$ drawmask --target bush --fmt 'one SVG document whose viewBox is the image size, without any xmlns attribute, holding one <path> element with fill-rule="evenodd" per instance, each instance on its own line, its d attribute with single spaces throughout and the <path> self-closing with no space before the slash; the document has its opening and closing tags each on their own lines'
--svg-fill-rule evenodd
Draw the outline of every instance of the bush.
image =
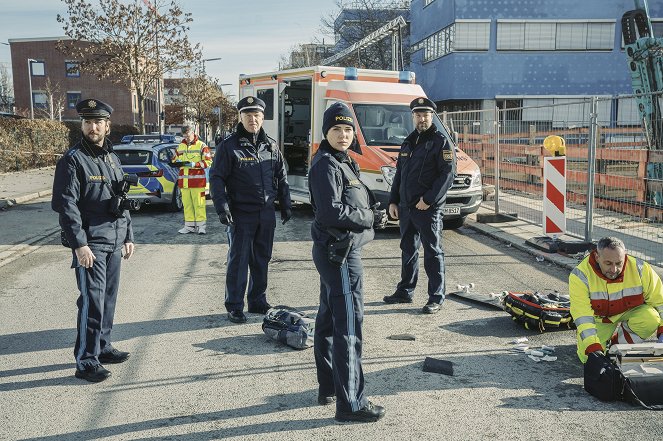
<svg viewBox="0 0 663 441">
<path fill-rule="evenodd" d="M 39 119 L 35 120 L 23 119 L 0 118 L 0 172 L 15 171 L 54 165 L 62 154 L 68 149 L 68 129 L 64 124 L 58 121 Z"/>
</svg>

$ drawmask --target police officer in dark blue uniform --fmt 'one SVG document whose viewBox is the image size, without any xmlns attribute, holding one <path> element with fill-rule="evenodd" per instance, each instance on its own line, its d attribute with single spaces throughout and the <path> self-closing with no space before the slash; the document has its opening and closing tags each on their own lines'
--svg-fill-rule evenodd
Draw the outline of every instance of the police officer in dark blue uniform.
<svg viewBox="0 0 663 441">
<path fill-rule="evenodd" d="M 243 323 L 247 320 L 243 312 L 244 296 L 247 287 L 248 269 L 250 274 L 247 298 L 249 313 L 265 314 L 270 307 L 266 297 L 268 265 L 271 258 L 276 224 L 274 202 L 278 199 L 281 211 L 281 220 L 284 225 L 291 217 L 291 200 L 283 157 L 274 140 L 267 136 L 263 128 L 265 104 L 263 100 L 250 96 L 242 99 L 236 104 L 241 118 L 234 133 L 222 141 L 217 147 L 210 174 L 210 190 L 215 208 L 222 223 L 227 226 L 229 249 L 227 261 L 225 304 L 230 322 Z"/>
<path fill-rule="evenodd" d="M 317 403 L 324 405 L 336 402 L 336 421 L 373 422 L 385 415 L 385 409 L 370 402 L 364 394 L 364 379 L 361 360 L 362 348 L 363 292 L 362 282 L 363 274 L 360 252 L 362 246 L 374 238 L 373 224 L 386 221 L 386 213 L 382 210 L 377 210 L 371 192 L 359 179 L 359 167 L 346 151 L 356 145 L 354 116 L 344 103 L 334 103 L 325 111 L 322 129 L 325 137 L 313 159 L 309 175 L 309 189 L 315 218 L 311 228 L 313 243 L 313 259 L 320 276 L 321 285 L 320 304 L 315 327 L 314 349 L 319 387 Z"/>
<path fill-rule="evenodd" d="M 124 178 L 119 159 L 112 151 L 112 146 L 107 137 L 110 131 L 110 116 L 113 109 L 108 105 L 96 99 L 87 99 L 79 102 L 75 107 L 82 120 L 82 140 L 67 151 L 57 164 L 55 172 L 52 197 L 52 207 L 59 215 L 63 244 L 72 248 L 73 262 L 80 296 L 77 301 L 78 310 L 77 335 L 74 351 L 76 366 L 75 376 L 93 382 L 100 382 L 112 375 L 101 363 L 120 363 L 129 359 L 129 353 L 117 350 L 111 345 L 111 333 L 119 284 L 121 260 L 130 258 L 134 251 L 134 242 L 129 212 L 118 205 L 118 189 Z"/>
<path fill-rule="evenodd" d="M 456 175 L 456 156 L 453 146 L 437 129 L 433 122 L 433 116 L 436 111 L 436 104 L 427 98 L 421 96 L 410 103 L 415 129 L 403 142 L 397 162 L 397 167 L 391 190 L 389 212 L 392 217 L 400 221 L 402 260 L 401 279 L 397 286 L 395 293 L 384 297 L 385 303 L 411 303 L 418 278 L 418 265 L 419 247 L 423 243 L 424 255 L 424 266 L 428 279 L 428 300 L 422 311 L 429 314 L 437 313 L 445 297 L 445 279 L 444 254 L 441 244 L 440 233 L 443 221 L 442 210 L 446 200 L 446 195 Z"/>
</svg>

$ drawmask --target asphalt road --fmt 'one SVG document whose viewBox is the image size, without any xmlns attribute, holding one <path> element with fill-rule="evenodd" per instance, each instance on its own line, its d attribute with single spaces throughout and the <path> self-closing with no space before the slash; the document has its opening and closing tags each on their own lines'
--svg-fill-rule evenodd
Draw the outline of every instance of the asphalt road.
<svg viewBox="0 0 663 441">
<path fill-rule="evenodd" d="M 0 213 L 0 244 L 6 251 L 24 237 L 37 238 L 37 246 L 0 266 L 0 439 L 54 440 L 211 440 L 215 439 L 372 440 L 599 439 L 659 440 L 663 431 L 661 415 L 620 403 L 600 403 L 584 392 L 573 331 L 567 330 L 538 334 L 520 328 L 502 311 L 450 296 L 439 314 L 430 316 L 418 313 L 427 296 L 419 288 L 413 305 L 384 305 L 381 297 L 392 292 L 401 272 L 397 229 L 380 232 L 364 250 L 365 285 L 364 362 L 367 392 L 373 401 L 387 407 L 387 416 L 379 423 L 340 425 L 333 421 L 333 408 L 316 405 L 317 388 L 312 349 L 295 351 L 269 340 L 261 331 L 261 316 L 250 314 L 248 324 L 234 325 L 226 321 L 223 303 L 227 241 L 209 205 L 210 223 L 207 236 L 178 235 L 182 215 L 151 209 L 134 215 L 137 253 L 124 267 L 113 338 L 117 348 L 133 352 L 128 363 L 108 366 L 114 375 L 101 384 L 90 384 L 74 378 L 73 353 L 77 294 L 69 252 L 58 244 L 53 233 L 55 218 L 44 199 Z M 458 284 L 474 283 L 479 293 L 533 289 L 555 289 L 566 292 L 568 272 L 467 228 L 444 232 L 449 292 Z M 310 208 L 296 207 L 293 221 L 284 226 L 278 225 L 268 290 L 269 303 L 289 305 L 313 313 L 317 310 L 319 283 L 310 255 Z M 532 346 L 556 346 L 556 362 L 538 362 L 509 351 L 511 340 L 527 335 Z M 430 356 L 454 362 L 454 377 L 422 372 L 423 359 Z M 403 333 L 416 334 L 416 341 L 387 340 L 388 336 Z M 420 287 L 427 283 L 422 267 Z"/>
</svg>

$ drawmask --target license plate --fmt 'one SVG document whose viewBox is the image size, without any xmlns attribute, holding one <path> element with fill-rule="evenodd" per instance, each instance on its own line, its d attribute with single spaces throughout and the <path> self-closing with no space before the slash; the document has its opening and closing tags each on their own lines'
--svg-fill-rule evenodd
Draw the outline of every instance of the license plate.
<svg viewBox="0 0 663 441">
<path fill-rule="evenodd" d="M 444 207 L 442 210 L 443 215 L 460 215 L 461 212 L 460 207 Z"/>
</svg>

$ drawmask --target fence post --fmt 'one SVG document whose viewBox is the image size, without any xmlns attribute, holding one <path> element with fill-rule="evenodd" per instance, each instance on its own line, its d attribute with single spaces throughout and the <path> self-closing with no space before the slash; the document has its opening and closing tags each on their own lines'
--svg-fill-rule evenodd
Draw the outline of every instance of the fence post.
<svg viewBox="0 0 663 441">
<path fill-rule="evenodd" d="M 598 140 L 597 105 L 598 97 L 595 96 L 591 98 L 590 115 L 589 114 L 590 129 L 588 143 L 588 156 L 587 179 L 586 217 L 585 233 L 584 241 L 588 243 L 592 243 L 593 229 L 593 214 L 594 202 L 595 180 L 595 163 Z"/>
<path fill-rule="evenodd" d="M 499 183 L 500 169 L 499 139 L 499 108 L 495 105 L 494 112 L 494 149 L 495 147 L 494 156 L 494 165 L 495 209 L 495 213 L 498 214 L 500 213 L 500 206 L 499 202 L 500 198 L 500 187 Z"/>
</svg>

